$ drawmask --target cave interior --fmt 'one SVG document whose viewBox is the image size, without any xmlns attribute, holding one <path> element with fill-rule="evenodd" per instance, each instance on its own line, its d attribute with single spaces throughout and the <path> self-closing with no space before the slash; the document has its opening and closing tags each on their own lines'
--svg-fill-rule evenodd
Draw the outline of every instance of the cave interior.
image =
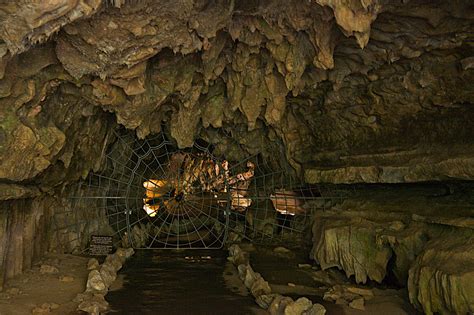
<svg viewBox="0 0 474 315">
<path fill-rule="evenodd" d="M 474 2 L 470 0 L 443 1 L 339 0 L 0 0 L 0 314 L 217 314 L 474 314 L 474 36 Z M 92 253 L 92 238 L 107 238 L 106 253 Z M 194 298 L 178 295 L 182 284 L 193 294 Z"/>
</svg>

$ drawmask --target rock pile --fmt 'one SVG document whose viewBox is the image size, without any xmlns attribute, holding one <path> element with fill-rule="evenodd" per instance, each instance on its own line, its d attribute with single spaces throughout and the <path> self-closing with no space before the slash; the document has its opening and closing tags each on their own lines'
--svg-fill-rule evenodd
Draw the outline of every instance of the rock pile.
<svg viewBox="0 0 474 315">
<path fill-rule="evenodd" d="M 317 217 L 313 226 L 313 246 L 311 257 L 325 270 L 334 267 L 344 271 L 347 277 L 354 276 L 357 283 L 367 283 L 368 279 L 381 283 L 391 271 L 399 284 L 407 286 L 411 304 L 426 314 L 441 313 L 465 314 L 474 311 L 474 292 L 472 284 L 474 277 L 474 228 L 465 226 L 469 220 L 459 219 L 455 222 L 458 226 L 443 224 L 431 224 L 421 221 L 416 215 L 406 218 L 391 213 L 391 221 L 389 216 L 380 214 L 381 218 L 372 218 L 347 211 L 343 214 L 336 214 L 326 217 Z M 323 297 L 339 304 L 346 304 L 357 309 L 363 309 L 365 300 L 371 297 L 360 292 L 351 292 L 347 287 L 335 285 Z M 391 259 L 394 264 L 388 264 Z"/>
<path fill-rule="evenodd" d="M 348 305 L 352 308 L 360 310 L 365 310 L 365 301 L 374 298 L 374 293 L 370 289 L 351 286 L 341 285 L 335 285 L 327 291 L 324 295 L 323 299 L 327 301 L 331 301 L 337 304 L 343 304 Z"/>
<path fill-rule="evenodd" d="M 104 299 L 109 287 L 115 280 L 117 276 L 117 272 L 121 269 L 126 260 L 134 254 L 134 250 L 131 248 L 118 248 L 115 253 L 107 256 L 103 264 L 101 266 L 95 258 L 90 259 L 88 263 L 88 270 L 90 270 L 86 286 L 85 292 L 78 294 L 74 300 L 74 301 L 79 303 L 77 310 L 86 312 L 89 314 L 98 315 L 108 309 L 108 302 Z"/>
<path fill-rule="evenodd" d="M 273 293 L 267 281 L 265 281 L 261 275 L 253 270 L 249 263 L 249 257 L 248 253 L 242 250 L 238 245 L 235 244 L 229 247 L 229 255 L 228 260 L 232 262 L 238 269 L 240 279 L 249 290 L 259 306 L 264 309 L 268 310 L 271 315 L 324 315 L 326 311 L 322 305 L 318 304 L 314 304 L 308 299 L 304 297 L 297 299 L 296 301 L 289 297 L 283 296 L 279 294 Z"/>
</svg>

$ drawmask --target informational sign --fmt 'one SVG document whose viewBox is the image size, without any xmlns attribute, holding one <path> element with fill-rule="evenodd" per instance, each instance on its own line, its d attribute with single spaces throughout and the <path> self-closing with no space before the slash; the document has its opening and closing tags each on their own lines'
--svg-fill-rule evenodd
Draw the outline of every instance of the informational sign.
<svg viewBox="0 0 474 315">
<path fill-rule="evenodd" d="M 108 236 L 93 235 L 91 238 L 89 250 L 90 255 L 97 256 L 105 256 L 111 253 L 113 249 L 113 245 L 112 236 Z"/>
</svg>

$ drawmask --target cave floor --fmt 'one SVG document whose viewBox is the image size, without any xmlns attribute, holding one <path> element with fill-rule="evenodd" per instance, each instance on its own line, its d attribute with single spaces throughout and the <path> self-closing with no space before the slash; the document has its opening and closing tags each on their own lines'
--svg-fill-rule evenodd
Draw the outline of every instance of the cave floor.
<svg viewBox="0 0 474 315">
<path fill-rule="evenodd" d="M 255 246 L 250 244 L 241 246 L 250 253 L 250 263 L 255 271 L 260 273 L 264 279 L 268 281 L 273 292 L 292 297 L 295 301 L 298 297 L 307 297 L 314 303 L 322 304 L 327 310 L 326 315 L 387 315 L 420 314 L 409 304 L 406 290 L 398 290 L 386 285 L 371 285 L 364 286 L 356 284 L 353 279 L 347 279 L 343 272 L 333 268 L 323 271 L 308 258 L 308 251 L 300 248 L 291 249 L 285 248 L 289 252 L 280 252 L 273 246 Z M 331 285 L 340 285 L 369 288 L 374 292 L 374 297 L 365 303 L 365 310 L 359 310 L 351 308 L 347 305 L 339 304 L 323 300 L 323 295 Z"/>
<path fill-rule="evenodd" d="M 124 266 L 106 297 L 111 307 L 109 314 L 268 314 L 258 307 L 238 276 L 237 270 L 227 259 L 228 252 L 224 250 L 139 250 Z M 241 245 L 250 253 L 250 262 L 255 271 L 260 273 L 269 282 L 273 292 L 296 298 L 306 296 L 314 302 L 325 306 L 329 315 L 348 314 L 346 315 L 379 314 L 390 315 L 417 314 L 403 295 L 403 291 L 380 287 L 374 290 L 376 296 L 365 304 L 365 311 L 352 309 L 346 305 L 338 305 L 321 299 L 325 291 L 333 284 L 356 285 L 345 278 L 343 274 L 337 270 L 322 271 L 316 266 L 312 266 L 305 250 L 297 249 L 279 252 L 270 246 Z M 15 315 L 32 314 L 33 309 L 47 303 L 56 305 L 46 314 L 78 314 L 76 310 L 77 303 L 72 302 L 76 294 L 84 290 L 88 272 L 86 268 L 88 258 L 71 255 L 49 254 L 31 269 L 8 281 L 7 285 L 0 294 L 0 315 Z M 57 270 L 51 273 L 40 272 L 40 266 L 55 266 Z"/>
<path fill-rule="evenodd" d="M 47 314 L 58 315 L 73 314 L 77 314 L 76 308 L 78 304 L 72 301 L 78 293 L 83 292 L 86 284 L 88 274 L 87 265 L 88 258 L 74 255 L 62 254 L 55 254 L 49 253 L 41 261 L 37 263 L 29 270 L 7 281 L 7 285 L 0 294 L 0 315 L 19 315 L 32 314 L 33 309 L 38 308 L 36 314 L 42 313 L 40 307 L 45 304 L 52 307 Z M 44 269 L 41 273 L 41 265 Z M 43 266 L 48 266 L 51 268 L 47 268 Z"/>
<path fill-rule="evenodd" d="M 106 298 L 111 306 L 110 314 L 267 314 L 267 312 L 259 308 L 239 278 L 235 267 L 226 261 L 227 251 L 221 250 L 166 250 L 140 251 L 124 266 Z M 303 296 L 310 298 L 313 302 L 323 304 L 326 308 L 329 315 L 345 314 L 349 315 L 370 314 L 399 315 L 416 313 L 403 296 L 403 291 L 388 289 L 375 289 L 377 293 L 373 299 L 367 302 L 365 311 L 352 309 L 346 305 L 338 305 L 321 299 L 329 284 L 324 280 L 351 285 L 339 271 L 323 272 L 316 267 L 309 267 L 310 261 L 304 251 L 294 250 L 287 253 L 275 253 L 271 247 L 248 245 L 243 247 L 250 252 L 250 265 L 269 282 L 273 292 L 297 298 Z M 313 275 L 322 273 L 326 274 L 321 281 Z"/>
</svg>

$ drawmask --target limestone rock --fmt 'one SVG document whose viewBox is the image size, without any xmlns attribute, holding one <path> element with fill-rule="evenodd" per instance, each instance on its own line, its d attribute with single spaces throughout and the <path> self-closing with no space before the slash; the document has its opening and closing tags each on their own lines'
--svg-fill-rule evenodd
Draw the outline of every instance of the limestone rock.
<svg viewBox="0 0 474 315">
<path fill-rule="evenodd" d="M 126 261 L 125 260 L 131 257 L 134 253 L 134 252 L 133 248 L 117 248 L 115 254 L 121 258 L 122 263 Z"/>
<path fill-rule="evenodd" d="M 258 305 L 262 308 L 264 309 L 268 309 L 270 306 L 275 297 L 279 296 L 277 295 L 279 294 L 262 294 L 258 296 L 257 296 L 255 300 Z"/>
<path fill-rule="evenodd" d="M 349 306 L 352 308 L 360 310 L 365 310 L 364 301 L 364 299 L 362 298 L 357 298 L 355 299 L 349 303 Z"/>
<path fill-rule="evenodd" d="M 302 297 L 293 302 L 290 303 L 285 307 L 284 312 L 285 315 L 299 315 L 304 314 L 309 310 L 311 309 L 313 304 L 310 300 L 304 297 Z"/>
<path fill-rule="evenodd" d="M 93 258 L 89 259 L 89 260 L 87 264 L 87 270 L 94 270 L 99 268 L 99 263 L 97 259 L 96 258 Z"/>
<path fill-rule="evenodd" d="M 344 270 L 347 276 L 355 275 L 356 282 L 363 283 L 370 279 L 380 282 L 384 279 L 386 273 L 386 267 L 392 254 L 391 248 L 386 244 L 377 243 L 376 234 L 377 224 L 367 220 L 359 219 L 355 219 L 350 221 L 326 221 L 324 220 L 315 222 L 313 227 L 314 245 L 312 252 L 313 257 L 321 266 L 323 270 L 332 267 L 337 267 Z"/>
<path fill-rule="evenodd" d="M 115 280 L 117 276 L 117 272 L 115 268 L 115 267 L 108 263 L 103 263 L 105 264 L 102 264 L 99 271 L 102 278 L 107 288 L 108 287 L 115 281 Z"/>
<path fill-rule="evenodd" d="M 99 294 L 93 294 L 87 299 L 83 301 L 78 305 L 77 310 L 83 311 L 93 315 L 98 315 L 108 310 L 109 306 L 108 302 L 105 300 L 103 295 Z"/>
<path fill-rule="evenodd" d="M 268 312 L 272 315 L 283 315 L 287 306 L 295 301 L 289 297 L 281 296 L 282 295 L 277 295 L 273 300 L 268 309 Z"/>
<path fill-rule="evenodd" d="M 461 232 L 450 231 L 441 233 L 437 239 L 429 242 L 424 250 L 412 265 L 409 272 L 408 283 L 408 290 L 411 303 L 427 314 L 441 313 L 445 314 L 449 313 L 466 314 L 474 311 L 474 250 L 472 245 L 474 241 L 474 231 L 467 229 Z"/>
<path fill-rule="evenodd" d="M 102 277 L 100 272 L 96 270 L 92 270 L 89 274 L 86 286 L 86 292 L 99 293 L 105 294 L 106 293 L 108 288 L 103 278 Z"/>
<path fill-rule="evenodd" d="M 229 247 L 229 256 L 228 260 L 232 262 L 235 266 L 238 266 L 242 264 L 247 265 L 248 263 L 248 254 L 241 249 L 238 245 L 234 244 Z"/>
<path fill-rule="evenodd" d="M 310 309 L 306 310 L 304 314 L 307 315 L 322 315 L 326 314 L 326 310 L 324 306 L 320 304 L 313 304 Z"/>
<path fill-rule="evenodd" d="M 271 289 L 267 281 L 266 281 L 262 278 L 260 274 L 257 273 L 257 277 L 250 287 L 251 294 L 255 297 L 257 297 L 261 295 L 267 295 L 271 293 Z"/>
</svg>

